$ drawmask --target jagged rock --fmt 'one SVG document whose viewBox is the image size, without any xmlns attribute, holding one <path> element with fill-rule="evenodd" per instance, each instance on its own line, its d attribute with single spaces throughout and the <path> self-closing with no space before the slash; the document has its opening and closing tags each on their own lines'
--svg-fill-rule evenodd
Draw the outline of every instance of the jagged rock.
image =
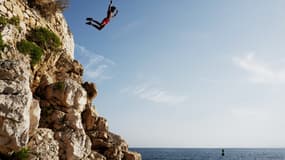
<svg viewBox="0 0 285 160">
<path fill-rule="evenodd" d="M 56 138 L 59 142 L 60 143 L 60 147 L 61 159 L 74 160 L 85 158 L 90 154 L 91 150 L 91 143 L 90 138 L 86 135 L 81 122 L 81 114 L 74 110 L 72 110 L 66 114 L 64 122 L 65 126 L 61 131 L 56 132 Z"/>
<path fill-rule="evenodd" d="M 48 75 L 46 74 L 42 76 L 40 82 L 40 86 L 43 86 L 44 87 L 49 85 L 53 83 L 53 79 Z"/>
<path fill-rule="evenodd" d="M 50 122 L 52 122 L 52 127 L 50 127 L 56 130 L 59 130 L 63 128 L 64 127 L 66 126 L 64 125 L 60 122 L 64 121 L 64 120 L 66 113 L 63 112 L 58 110 L 54 110 L 52 114 L 51 113 Z"/>
<path fill-rule="evenodd" d="M 83 85 L 83 86 L 87 92 L 88 98 L 91 103 L 92 100 L 93 99 L 97 96 L 97 92 L 96 85 L 94 83 L 90 82 L 85 82 Z"/>
<path fill-rule="evenodd" d="M 82 114 L 82 119 L 84 127 L 86 131 L 95 130 L 96 126 L 96 122 L 98 118 L 99 117 L 97 112 L 96 112 L 94 107 L 93 107 L 89 104 L 88 103 L 85 110 Z"/>
<path fill-rule="evenodd" d="M 58 60 L 56 64 L 55 65 L 56 68 L 55 75 L 57 81 L 62 81 L 68 78 L 72 79 L 77 82 L 80 83 L 82 83 L 83 67 L 77 60 L 73 60 L 69 55 L 65 54 L 61 54 L 61 55 Z"/>
<path fill-rule="evenodd" d="M 49 128 L 53 130 L 54 131 L 62 130 L 65 126 L 65 124 L 63 124 L 65 117 L 66 113 L 51 107 L 52 106 L 42 106 L 41 111 L 40 128 Z"/>
<path fill-rule="evenodd" d="M 74 130 L 79 129 L 80 129 L 84 130 L 81 119 L 81 115 L 80 112 L 78 112 L 74 110 L 71 110 L 66 114 L 65 119 L 65 123 L 67 126 L 68 127 L 74 129 Z"/>
<path fill-rule="evenodd" d="M 35 2 L 34 0 L 35 4 L 42 5 L 40 4 L 45 4 L 55 1 L 53 0 L 35 0 Z"/>
<path fill-rule="evenodd" d="M 30 120 L 29 135 L 31 135 L 35 132 L 39 125 L 40 117 L 41 110 L 39 104 L 38 100 L 33 99 L 32 104 L 30 110 Z"/>
<path fill-rule="evenodd" d="M 37 97 L 43 97 L 45 96 L 41 93 L 44 93 L 47 86 L 53 83 L 53 79 L 47 74 L 46 74 L 42 76 L 41 77 L 39 84 L 36 84 L 38 83 L 34 81 L 32 88 L 33 90 L 34 88 L 34 93 L 35 93 Z"/>
<path fill-rule="evenodd" d="M 122 139 L 122 137 L 113 133 L 109 132 L 110 141 L 112 141 L 112 143 L 116 146 L 117 146 L 123 151 L 127 151 L 128 149 L 128 145 L 124 139 Z"/>
<path fill-rule="evenodd" d="M 141 155 L 139 153 L 135 152 L 128 151 L 126 152 L 122 152 L 124 153 L 124 157 L 123 160 L 141 160 Z"/>
<path fill-rule="evenodd" d="M 104 154 L 108 159 L 115 160 L 122 160 L 124 156 L 124 155 L 123 151 L 124 152 L 128 151 L 128 146 L 127 144 L 120 136 L 113 133 L 109 132 L 109 137 L 108 142 L 109 140 L 112 144 L 112 146 L 105 151 Z"/>
<path fill-rule="evenodd" d="M 104 132 L 104 131 L 108 131 L 109 127 L 108 126 L 107 120 L 106 119 L 102 117 L 98 117 L 97 121 L 96 122 L 96 130 Z"/>
<path fill-rule="evenodd" d="M 4 12 L 4 13 L 7 12 L 6 6 L 5 8 L 3 5 L 1 5 L 2 4 L 4 0 L 0 0 L 0 5 L 0 10 Z"/>
<path fill-rule="evenodd" d="M 70 79 L 68 79 L 63 82 L 58 82 L 50 85 L 46 87 L 46 92 L 42 93 L 49 102 L 53 105 L 63 106 L 65 111 L 68 111 L 68 109 L 75 109 L 81 112 L 85 109 L 85 106 L 87 102 L 87 94 L 83 87 L 76 82 Z"/>
<path fill-rule="evenodd" d="M 90 138 L 92 143 L 92 149 L 104 155 L 107 159 L 114 160 L 122 160 L 124 155 L 123 151 L 124 152 L 128 152 L 128 146 L 126 142 L 119 136 L 108 131 L 108 125 L 106 119 L 97 115 L 92 107 L 88 106 L 82 115 L 84 116 L 83 120 L 87 134 Z"/>
<path fill-rule="evenodd" d="M 29 112 L 32 101 L 32 94 L 29 87 L 29 78 L 30 74 L 29 70 L 29 66 L 22 61 L 11 61 L 7 60 L 1 61 L 0 59 L 0 122 L 0 152 L 8 154 L 8 152 L 17 150 L 26 145 L 28 141 L 29 136 L 29 132 L 30 118 Z"/>
<path fill-rule="evenodd" d="M 92 142 L 92 149 L 100 151 L 104 151 L 107 150 L 107 149 L 112 147 L 112 143 L 104 140 L 102 139 L 97 138 L 93 137 L 91 137 L 92 139 L 91 138 Z"/>
<path fill-rule="evenodd" d="M 121 148 L 115 147 L 111 147 L 113 148 L 109 148 L 106 152 L 105 150 L 104 155 L 108 158 L 106 159 L 115 160 L 122 160 L 124 156 L 123 152 L 119 149 Z"/>
<path fill-rule="evenodd" d="M 106 160 L 106 157 L 105 157 L 99 153 L 95 151 L 92 151 L 86 159 L 82 159 L 85 160 Z"/>
<path fill-rule="evenodd" d="M 8 44 L 12 45 L 10 44 L 14 44 L 19 40 L 21 39 L 25 36 L 22 34 L 20 34 L 19 29 L 13 25 L 9 25 L 11 24 L 7 25 L 6 25 L 3 30 L 2 33 L 2 38 L 4 43 Z"/>
<path fill-rule="evenodd" d="M 58 142 L 54 139 L 54 133 L 49 129 L 48 129 L 38 128 L 35 133 L 30 139 L 28 144 L 29 152 L 29 160 L 41 160 L 45 159 L 50 160 L 58 160 L 59 158 L 58 152 L 59 148 Z"/>
</svg>

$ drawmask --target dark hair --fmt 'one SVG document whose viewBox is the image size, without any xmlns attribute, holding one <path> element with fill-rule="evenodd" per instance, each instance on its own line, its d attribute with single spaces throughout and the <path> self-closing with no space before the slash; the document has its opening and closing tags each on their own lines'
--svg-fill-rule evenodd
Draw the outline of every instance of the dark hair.
<svg viewBox="0 0 285 160">
<path fill-rule="evenodd" d="M 110 8 L 111 12 L 113 12 L 117 9 L 116 8 L 115 6 L 111 6 L 111 10 Z"/>
</svg>

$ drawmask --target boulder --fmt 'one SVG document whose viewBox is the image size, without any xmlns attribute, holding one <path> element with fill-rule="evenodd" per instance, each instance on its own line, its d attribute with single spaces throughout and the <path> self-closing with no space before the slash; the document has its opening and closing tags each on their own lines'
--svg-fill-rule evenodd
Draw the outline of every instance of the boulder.
<svg viewBox="0 0 285 160">
<path fill-rule="evenodd" d="M 97 112 L 96 112 L 94 107 L 93 107 L 89 104 L 88 103 L 85 110 L 82 114 L 82 119 L 84 127 L 86 131 L 95 130 L 96 126 L 96 124 L 98 117 L 99 117 Z"/>
<path fill-rule="evenodd" d="M 60 155 L 61 159 L 74 160 L 78 160 L 82 159 L 86 157 L 90 154 L 91 150 L 91 143 L 89 137 L 85 134 L 84 130 L 75 130 L 75 131 L 69 128 L 65 128 L 65 130 L 61 132 L 56 132 L 55 138 L 59 141 L 60 147 Z"/>
<path fill-rule="evenodd" d="M 105 151 L 104 154 L 108 159 L 117 160 L 122 160 L 124 155 L 124 153 L 122 153 L 128 151 L 128 146 L 127 144 L 120 136 L 113 133 L 109 132 L 109 137 L 108 141 L 112 143 L 112 146 Z"/>
<path fill-rule="evenodd" d="M 41 160 L 45 159 L 50 160 L 59 160 L 58 149 L 59 151 L 59 146 L 58 142 L 54 139 L 54 133 L 49 129 L 40 128 L 36 130 L 34 135 L 30 138 L 28 145 L 29 151 L 29 160 Z"/>
<path fill-rule="evenodd" d="M 83 126 L 81 122 L 81 114 L 75 110 L 70 110 L 65 116 L 64 120 L 62 123 L 63 128 L 57 132 L 55 138 L 59 141 L 60 147 L 60 151 L 61 159 L 73 160 L 77 160 L 85 158 L 91 153 L 91 143 L 90 139 L 86 134 L 84 130 Z"/>
<path fill-rule="evenodd" d="M 124 153 L 124 157 L 123 160 L 141 160 L 142 159 L 141 154 L 137 153 L 138 152 L 124 151 L 126 152 L 122 152 Z"/>
<path fill-rule="evenodd" d="M 95 83 L 89 82 L 85 82 L 83 85 L 83 86 L 87 92 L 89 102 L 90 101 L 91 102 L 97 95 L 97 89 Z"/>
<path fill-rule="evenodd" d="M 53 83 L 53 84 L 47 86 L 45 92 L 41 94 L 45 94 L 45 99 L 50 102 L 51 105 L 66 107 L 61 109 L 67 112 L 70 109 L 75 109 L 79 112 L 82 112 L 85 108 L 86 103 L 87 105 L 87 94 L 84 88 L 75 81 L 70 79 L 68 79 L 62 82 Z"/>
<path fill-rule="evenodd" d="M 92 143 L 92 148 L 93 150 L 97 150 L 102 152 L 103 150 L 103 152 L 108 149 L 112 147 L 112 143 L 107 141 L 105 141 L 102 139 L 97 138 L 93 137 L 91 137 Z"/>
<path fill-rule="evenodd" d="M 66 113 L 59 110 L 57 110 L 49 106 L 43 107 L 42 105 L 42 110 L 41 114 L 40 125 L 41 128 L 49 128 L 55 131 L 62 129 L 64 126 L 63 122 L 65 117 Z"/>
<path fill-rule="evenodd" d="M 128 150 L 128 145 L 124 139 L 122 139 L 122 137 L 113 133 L 109 132 L 109 138 L 110 136 L 109 140 L 113 142 L 112 143 L 115 145 L 113 146 L 117 146 L 121 149 L 119 150 L 126 151 Z"/>
<path fill-rule="evenodd" d="M 78 82 L 78 83 L 82 83 L 83 67 L 77 60 L 72 59 L 69 55 L 65 54 L 61 54 L 61 55 L 57 61 L 55 65 L 56 69 L 55 72 L 55 76 L 57 81 L 62 81 L 68 78 Z"/>
<path fill-rule="evenodd" d="M 105 157 L 99 153 L 95 151 L 91 151 L 91 152 L 87 158 L 85 159 L 82 160 L 106 160 L 106 157 Z"/>
<path fill-rule="evenodd" d="M 103 131 L 101 132 L 108 131 L 109 127 L 108 126 L 107 120 L 103 117 L 98 117 L 97 121 L 96 122 L 96 130 L 99 131 Z"/>
</svg>

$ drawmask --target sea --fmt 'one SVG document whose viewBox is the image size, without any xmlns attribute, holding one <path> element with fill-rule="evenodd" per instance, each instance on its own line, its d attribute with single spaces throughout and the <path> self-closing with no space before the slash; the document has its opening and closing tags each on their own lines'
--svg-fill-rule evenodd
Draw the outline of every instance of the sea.
<svg viewBox="0 0 285 160">
<path fill-rule="evenodd" d="M 245 149 L 239 148 L 225 148 L 224 151 L 224 156 L 222 156 L 222 149 L 217 148 L 213 149 L 190 148 L 131 148 L 132 151 L 140 152 L 142 156 L 142 160 L 285 160 L 285 148 L 275 149 L 268 149 L 262 148 L 264 149 L 258 148 L 259 149 L 249 148 L 251 149 L 243 148 Z"/>
</svg>

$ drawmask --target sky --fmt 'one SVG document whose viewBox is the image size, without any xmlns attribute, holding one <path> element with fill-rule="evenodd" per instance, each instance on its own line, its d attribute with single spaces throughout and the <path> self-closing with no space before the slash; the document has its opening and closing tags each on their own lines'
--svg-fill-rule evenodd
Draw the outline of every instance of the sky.
<svg viewBox="0 0 285 160">
<path fill-rule="evenodd" d="M 99 31 L 85 23 L 85 17 L 92 17 L 100 21 L 105 17 L 108 4 L 108 0 L 70 0 L 69 8 L 63 11 L 75 39 L 75 59 L 79 60 L 84 66 L 84 80 L 95 82 L 99 93 L 93 103 L 101 116 L 107 118 L 110 130 L 122 136 L 131 147 L 285 147 L 285 100 L 284 96 L 285 84 L 285 0 L 279 0 L 180 0 L 113 0 L 113 4 L 118 8 L 119 12 L 103 30 Z"/>
</svg>

